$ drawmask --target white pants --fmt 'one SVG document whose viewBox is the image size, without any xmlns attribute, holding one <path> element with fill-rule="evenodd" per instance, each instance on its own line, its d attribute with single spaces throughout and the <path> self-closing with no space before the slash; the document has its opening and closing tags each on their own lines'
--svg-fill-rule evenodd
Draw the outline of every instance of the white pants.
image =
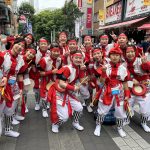
<svg viewBox="0 0 150 150">
<path fill-rule="evenodd" d="M 68 99 L 70 102 L 70 106 L 71 104 L 72 111 L 82 112 L 83 108 L 84 107 L 80 104 L 82 103 L 74 99 L 67 95 L 66 99 L 66 103 L 63 107 L 62 105 L 64 98 L 64 94 L 62 93 L 56 92 L 57 107 L 57 113 L 60 119 L 64 121 L 65 122 L 67 121 L 69 116 L 68 111 L 68 107 L 67 103 Z"/>
<path fill-rule="evenodd" d="M 101 101 L 98 102 L 98 109 L 97 110 L 99 115 L 105 115 L 103 116 L 107 115 L 111 108 L 112 108 L 113 104 L 115 104 L 115 111 L 114 115 L 115 117 L 120 119 L 128 117 L 126 115 L 126 110 L 125 112 L 124 107 L 123 103 L 125 102 L 122 101 L 120 102 L 120 106 L 117 106 L 117 105 L 114 98 L 113 97 L 112 103 L 109 105 L 102 104 L 104 103 Z"/>
<path fill-rule="evenodd" d="M 150 93 L 146 94 L 146 97 L 132 95 L 130 99 L 129 98 L 129 102 L 132 112 L 133 114 L 134 112 L 134 108 L 133 108 L 135 104 L 138 104 L 140 109 L 140 113 L 145 117 L 146 117 L 150 116 Z"/>
<path fill-rule="evenodd" d="M 89 99 L 90 97 L 89 88 L 88 90 L 88 85 L 83 86 L 85 85 L 81 85 L 80 90 L 80 94 L 83 99 Z"/>
</svg>

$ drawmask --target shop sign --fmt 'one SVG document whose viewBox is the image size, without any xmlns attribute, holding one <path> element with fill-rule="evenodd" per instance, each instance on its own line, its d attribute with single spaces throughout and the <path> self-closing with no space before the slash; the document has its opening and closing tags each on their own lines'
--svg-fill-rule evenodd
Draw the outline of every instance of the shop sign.
<svg viewBox="0 0 150 150">
<path fill-rule="evenodd" d="M 150 12 L 150 5 L 147 4 L 150 2 L 150 0 L 146 1 L 147 0 L 127 0 L 127 4 L 126 9 L 125 18 L 129 18 L 132 17 L 146 13 Z"/>
<path fill-rule="evenodd" d="M 87 0 L 87 4 L 92 4 L 92 1 L 94 0 Z"/>
<path fill-rule="evenodd" d="M 105 23 L 108 23 L 121 20 L 122 6 L 121 0 L 120 2 L 116 3 L 115 4 L 110 6 L 106 8 L 106 16 Z"/>
<path fill-rule="evenodd" d="M 150 0 L 144 0 L 144 5 L 146 6 L 150 6 Z"/>
<path fill-rule="evenodd" d="M 87 8 L 87 15 L 86 24 L 86 28 L 92 28 L 92 8 Z"/>
<path fill-rule="evenodd" d="M 106 0 L 106 7 L 107 7 L 121 0 Z"/>
<path fill-rule="evenodd" d="M 82 0 L 78 0 L 78 8 L 82 8 Z"/>
</svg>

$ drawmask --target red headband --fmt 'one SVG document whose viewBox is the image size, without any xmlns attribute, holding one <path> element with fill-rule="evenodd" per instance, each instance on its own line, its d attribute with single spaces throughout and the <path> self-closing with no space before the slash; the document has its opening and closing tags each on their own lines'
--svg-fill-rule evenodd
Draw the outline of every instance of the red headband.
<svg viewBox="0 0 150 150">
<path fill-rule="evenodd" d="M 26 36 L 32 39 L 33 38 L 32 35 L 28 34 L 30 35 L 28 35 Z"/>
<path fill-rule="evenodd" d="M 107 35 L 103 35 L 99 38 L 101 39 L 104 38 L 108 39 L 108 36 Z"/>
<path fill-rule="evenodd" d="M 121 37 L 126 37 L 127 39 L 127 36 L 123 33 L 122 33 L 118 36 Z"/>
<path fill-rule="evenodd" d="M 36 52 L 35 50 L 31 48 L 32 49 L 26 49 L 29 51 L 33 54 L 34 54 L 35 56 Z"/>
<path fill-rule="evenodd" d="M 134 48 L 132 47 L 128 47 L 126 50 L 126 52 L 128 52 L 132 50 L 134 50 Z"/>
<path fill-rule="evenodd" d="M 39 42 L 42 43 L 40 42 L 47 43 L 49 42 L 45 39 L 40 39 Z"/>
<path fill-rule="evenodd" d="M 76 56 L 80 57 L 84 56 L 80 53 L 76 53 L 72 55 L 72 57 Z"/>
<path fill-rule="evenodd" d="M 67 34 L 65 32 L 62 32 L 58 35 L 61 36 L 66 36 L 67 38 Z"/>
<path fill-rule="evenodd" d="M 91 41 L 91 37 L 90 36 L 86 36 L 85 35 L 84 40 L 90 39 Z"/>
<path fill-rule="evenodd" d="M 69 43 L 75 43 L 76 44 L 77 43 L 76 40 L 69 40 L 68 44 Z"/>
<path fill-rule="evenodd" d="M 61 48 L 55 47 L 50 50 L 52 51 L 60 51 L 60 49 Z"/>
<path fill-rule="evenodd" d="M 95 49 L 94 48 L 93 53 L 97 52 L 101 52 L 103 50 L 99 49 Z"/>
</svg>

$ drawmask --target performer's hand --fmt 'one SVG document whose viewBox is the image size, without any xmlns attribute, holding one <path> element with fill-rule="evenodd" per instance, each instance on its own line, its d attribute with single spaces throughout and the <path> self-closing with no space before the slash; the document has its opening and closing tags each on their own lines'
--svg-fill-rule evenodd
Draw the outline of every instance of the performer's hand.
<svg viewBox="0 0 150 150">
<path fill-rule="evenodd" d="M 65 52 L 64 56 L 67 57 L 69 55 L 69 51 Z"/>
<path fill-rule="evenodd" d="M 142 63 L 146 63 L 148 61 L 146 56 L 145 56 L 143 52 L 142 51 L 142 56 L 139 52 L 139 55 L 141 59 Z"/>
<path fill-rule="evenodd" d="M 3 77 L 0 83 L 0 85 L 1 87 L 6 86 L 7 82 L 7 78 L 5 77 Z"/>
<path fill-rule="evenodd" d="M 80 87 L 75 85 L 75 87 L 74 91 L 78 91 L 80 88 Z"/>
<path fill-rule="evenodd" d="M 85 70 L 86 68 L 86 66 L 85 65 L 81 65 L 80 68 L 81 70 Z"/>
<path fill-rule="evenodd" d="M 113 39 L 114 40 L 118 39 L 117 38 L 116 34 L 114 34 L 113 30 L 111 35 L 110 33 L 110 35 Z"/>
<path fill-rule="evenodd" d="M 102 68 L 102 72 L 104 72 L 105 74 L 107 67 L 103 65 Z"/>
<path fill-rule="evenodd" d="M 135 79 L 132 80 L 134 85 L 139 85 L 139 81 L 138 81 Z"/>
<path fill-rule="evenodd" d="M 57 73 L 58 69 L 56 68 L 52 70 L 52 73 L 55 74 Z"/>
</svg>

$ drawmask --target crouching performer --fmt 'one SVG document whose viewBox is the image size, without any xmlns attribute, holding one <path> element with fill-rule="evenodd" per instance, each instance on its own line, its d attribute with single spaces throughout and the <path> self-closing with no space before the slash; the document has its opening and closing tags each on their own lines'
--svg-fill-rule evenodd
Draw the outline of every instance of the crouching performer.
<svg viewBox="0 0 150 150">
<path fill-rule="evenodd" d="M 126 135 L 122 127 L 123 127 L 123 120 L 127 117 L 126 115 L 126 111 L 125 107 L 128 101 L 128 99 L 130 96 L 130 92 L 127 85 L 127 81 L 129 77 L 129 75 L 127 69 L 121 64 L 120 60 L 122 52 L 121 51 L 118 47 L 114 47 L 116 48 L 112 48 L 109 53 L 110 61 L 109 63 L 102 66 L 101 68 L 97 69 L 97 70 L 100 75 L 100 79 L 101 87 L 96 97 L 97 100 L 98 98 L 98 115 L 96 121 L 96 127 L 93 135 L 100 136 L 101 126 L 104 120 L 105 114 L 106 116 L 112 107 L 113 105 L 115 108 L 115 112 L 114 114 L 116 118 L 116 121 L 118 132 L 121 137 L 125 137 Z"/>
<path fill-rule="evenodd" d="M 83 107 L 81 103 L 77 97 L 77 91 L 79 90 L 81 83 L 82 83 L 86 80 L 84 78 L 83 80 L 84 74 L 83 66 L 81 66 L 81 65 L 83 61 L 83 56 L 81 52 L 79 51 L 76 52 L 76 53 L 72 55 L 72 63 L 69 65 L 64 66 L 60 69 L 57 72 L 57 78 L 55 82 L 56 83 L 53 83 L 49 89 L 48 94 L 48 100 L 51 104 L 51 109 L 50 113 L 52 125 L 52 132 L 57 133 L 59 132 L 59 129 L 60 125 L 68 120 L 69 117 L 73 115 L 73 124 L 72 122 L 73 127 L 80 131 L 84 129 L 79 123 L 79 117 L 80 119 L 82 113 Z M 82 79 L 82 81 L 80 84 L 79 79 Z M 79 85 L 76 85 L 78 81 Z"/>
</svg>

